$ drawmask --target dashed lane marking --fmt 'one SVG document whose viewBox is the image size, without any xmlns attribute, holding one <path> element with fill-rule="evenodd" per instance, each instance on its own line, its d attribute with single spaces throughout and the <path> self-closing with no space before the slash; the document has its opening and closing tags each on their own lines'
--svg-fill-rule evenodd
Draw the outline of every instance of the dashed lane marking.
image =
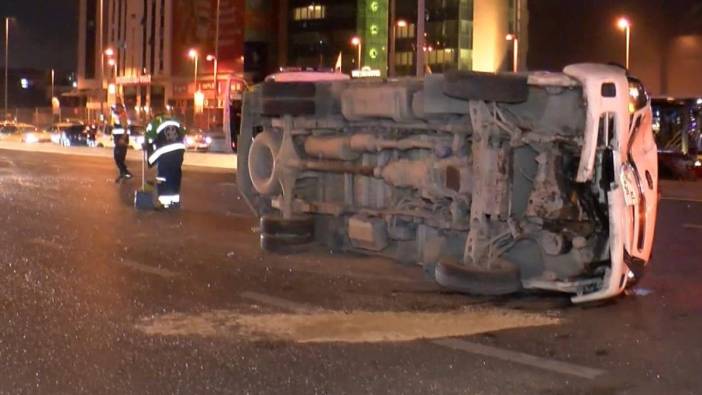
<svg viewBox="0 0 702 395">
<path fill-rule="evenodd" d="M 146 273 L 156 275 L 165 278 L 172 278 L 178 276 L 178 273 L 166 269 L 145 265 L 128 259 L 124 259 L 119 262 L 123 266 Z"/>
<path fill-rule="evenodd" d="M 691 229 L 702 230 L 702 225 L 696 224 L 683 224 L 683 228 Z"/>
<path fill-rule="evenodd" d="M 551 359 L 544 358 L 524 353 L 499 348 L 457 339 L 441 339 L 435 340 L 431 343 L 444 347 L 473 354 L 489 357 L 553 372 L 592 380 L 597 378 L 605 373 L 603 370 L 596 369 Z"/>
</svg>

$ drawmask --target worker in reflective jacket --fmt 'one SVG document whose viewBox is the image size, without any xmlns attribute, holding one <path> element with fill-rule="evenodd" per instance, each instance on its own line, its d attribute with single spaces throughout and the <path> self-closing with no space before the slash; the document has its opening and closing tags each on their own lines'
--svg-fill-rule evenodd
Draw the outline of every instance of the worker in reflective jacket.
<svg viewBox="0 0 702 395">
<path fill-rule="evenodd" d="M 124 109 L 121 104 L 117 104 L 112 107 L 112 134 L 114 145 L 113 156 L 119 172 L 115 182 L 118 182 L 124 179 L 128 179 L 132 178 L 132 174 L 129 171 L 126 164 L 126 157 L 129 144 L 129 137 L 128 130 L 125 126 L 126 120 Z"/>
<path fill-rule="evenodd" d="M 165 208 L 180 208 L 180 189 L 182 173 L 182 165 L 186 148 L 184 143 L 185 129 L 177 120 L 164 116 L 158 116 L 147 126 L 144 146 L 147 156 L 149 167 L 157 166 L 157 189 L 159 205 Z"/>
</svg>

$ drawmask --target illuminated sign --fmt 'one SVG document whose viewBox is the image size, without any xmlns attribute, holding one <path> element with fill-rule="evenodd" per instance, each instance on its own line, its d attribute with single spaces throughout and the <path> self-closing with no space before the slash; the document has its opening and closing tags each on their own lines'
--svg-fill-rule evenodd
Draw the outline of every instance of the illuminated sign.
<svg viewBox="0 0 702 395">
<path fill-rule="evenodd" d="M 145 84 L 151 84 L 151 74 L 139 76 L 120 76 L 116 78 L 117 84 L 122 85 Z"/>
<path fill-rule="evenodd" d="M 359 70 L 352 70 L 352 77 L 355 78 L 377 78 L 382 77 L 382 75 L 381 70 L 377 69 L 372 69 L 368 67 L 363 67 L 363 69 Z"/>
<path fill-rule="evenodd" d="M 388 0 L 358 0 L 358 34 L 363 44 L 363 56 L 362 65 L 367 66 L 368 70 L 355 71 L 354 78 L 373 77 L 381 77 L 386 75 L 388 54 L 387 52 L 389 13 Z"/>
</svg>

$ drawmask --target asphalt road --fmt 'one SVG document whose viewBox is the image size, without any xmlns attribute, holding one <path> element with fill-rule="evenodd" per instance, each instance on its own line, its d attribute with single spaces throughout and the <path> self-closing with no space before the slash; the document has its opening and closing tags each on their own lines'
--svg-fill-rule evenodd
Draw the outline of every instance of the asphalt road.
<svg viewBox="0 0 702 395">
<path fill-rule="evenodd" d="M 601 306 L 571 306 L 559 295 L 525 295 L 513 298 L 478 298 L 442 292 L 417 268 L 370 257 L 333 255 L 320 248 L 299 256 L 267 256 L 258 251 L 254 220 L 237 195 L 234 176 L 229 170 L 185 169 L 181 212 L 137 212 L 130 205 L 138 180 L 115 185 L 113 164 L 109 159 L 0 150 L 0 393 L 159 393 L 346 394 L 369 393 L 426 394 L 692 394 L 702 392 L 702 284 L 702 189 L 699 184 L 665 183 L 664 195 L 686 200 L 662 200 L 653 266 L 634 293 Z"/>
</svg>

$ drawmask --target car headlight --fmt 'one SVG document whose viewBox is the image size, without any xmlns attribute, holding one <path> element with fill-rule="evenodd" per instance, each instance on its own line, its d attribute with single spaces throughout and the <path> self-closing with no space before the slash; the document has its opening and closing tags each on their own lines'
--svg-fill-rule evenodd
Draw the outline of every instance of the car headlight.
<svg viewBox="0 0 702 395">
<path fill-rule="evenodd" d="M 702 167 L 702 162 L 700 160 L 696 160 L 694 164 L 694 167 Z"/>
<path fill-rule="evenodd" d="M 25 142 L 28 143 L 34 143 L 38 142 L 38 139 L 36 135 L 32 133 L 29 133 L 25 135 Z"/>
<path fill-rule="evenodd" d="M 194 143 L 194 139 L 190 137 L 186 137 L 185 140 L 186 144 L 189 145 L 193 145 Z"/>
<path fill-rule="evenodd" d="M 210 136 L 206 136 L 208 137 L 205 137 L 205 143 L 209 145 L 210 144 L 212 143 L 212 138 Z"/>
</svg>

